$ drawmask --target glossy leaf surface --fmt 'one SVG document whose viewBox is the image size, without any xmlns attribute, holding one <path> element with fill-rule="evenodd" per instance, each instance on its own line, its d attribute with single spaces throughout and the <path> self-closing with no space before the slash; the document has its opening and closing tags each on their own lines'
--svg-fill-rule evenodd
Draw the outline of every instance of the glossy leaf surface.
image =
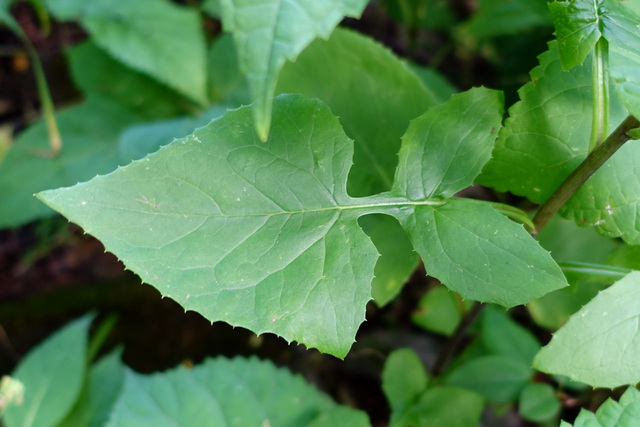
<svg viewBox="0 0 640 427">
<path fill-rule="evenodd" d="M 279 73 L 287 60 L 292 61 L 317 37 L 328 38 L 332 31 L 345 16 L 358 17 L 369 0 L 332 0 L 320 2 L 309 0 L 220 0 L 222 19 L 225 31 L 233 33 L 235 44 L 237 49 L 240 69 L 247 77 L 251 90 L 254 107 L 253 114 L 256 131 L 262 141 L 268 139 L 272 112 L 272 101 Z"/>
<path fill-rule="evenodd" d="M 188 308 L 199 312 L 208 318 L 246 327 L 257 333 L 271 332 L 343 358 L 351 345 L 370 296 L 370 285 L 377 256 L 376 249 L 357 224 L 358 217 L 374 212 L 396 216 L 417 240 L 423 236 L 421 215 L 435 215 L 454 231 L 444 247 L 429 248 L 425 241 L 416 247 L 430 267 L 446 257 L 459 261 L 457 268 L 472 268 L 471 273 L 447 274 L 446 266 L 432 271 L 449 287 L 462 289 L 463 297 L 516 304 L 565 285 L 560 270 L 521 226 L 512 222 L 482 203 L 457 199 L 443 200 L 441 194 L 426 200 L 416 184 L 404 180 L 394 192 L 356 199 L 347 195 L 346 183 L 354 147 L 329 109 L 323 103 L 291 95 L 278 98 L 272 137 L 266 144 L 259 141 L 251 130 L 251 109 L 244 108 L 230 112 L 186 138 L 178 140 L 154 154 L 106 176 L 70 188 L 41 193 L 40 197 L 97 237 L 145 281 Z M 460 119 L 452 138 L 460 134 L 467 143 L 455 144 L 443 151 L 464 153 L 459 164 L 453 161 L 448 172 L 435 174 L 437 182 L 425 184 L 445 194 L 473 179 L 474 171 L 466 160 L 472 151 L 486 153 L 492 145 L 491 123 L 479 126 L 475 115 L 470 113 Z M 485 89 L 475 89 L 442 106 L 451 109 L 474 104 L 481 104 L 484 118 L 487 105 L 498 106 L 499 93 Z M 441 144 L 447 133 L 427 123 L 435 146 Z M 405 143 L 416 149 L 415 156 L 405 152 L 407 160 L 427 155 L 427 151 L 406 139 Z M 402 187 L 412 192 L 411 198 L 397 193 Z M 495 110 L 493 120 L 499 124 L 500 110 Z M 436 221 L 427 230 L 439 231 Z"/>
<path fill-rule="evenodd" d="M 597 387 L 612 387 L 640 382 L 640 362 L 637 355 L 640 350 L 640 335 L 637 327 L 640 317 L 640 272 L 633 272 L 607 289 L 601 292 L 572 317 L 554 336 L 549 344 L 540 351 L 534 361 L 534 367 L 545 372 L 565 375 L 572 379 Z"/>
<path fill-rule="evenodd" d="M 339 413 L 333 413 L 336 406 L 331 400 L 306 383 L 302 378 L 277 368 L 273 364 L 255 359 L 227 359 L 220 358 L 208 360 L 190 370 L 182 367 L 163 373 L 146 376 L 127 370 L 125 377 L 124 390 L 114 408 L 107 426 L 111 427 L 136 425 L 155 426 L 263 426 L 314 425 L 324 426 L 322 418 L 326 416 L 349 423 L 344 425 L 359 427 L 370 425 L 365 413 L 346 407 Z"/>
</svg>

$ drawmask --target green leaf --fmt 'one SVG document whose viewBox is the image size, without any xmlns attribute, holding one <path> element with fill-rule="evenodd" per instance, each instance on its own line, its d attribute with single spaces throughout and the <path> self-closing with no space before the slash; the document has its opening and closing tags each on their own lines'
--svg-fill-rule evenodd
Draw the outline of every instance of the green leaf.
<svg viewBox="0 0 640 427">
<path fill-rule="evenodd" d="M 443 253 L 430 253 L 420 241 L 425 264 L 432 266 L 444 255 L 467 258 L 461 266 L 475 268 L 471 273 L 448 275 L 446 269 L 432 270 L 449 287 L 470 289 L 469 295 L 516 304 L 564 285 L 558 268 L 523 228 L 479 202 L 460 200 L 417 200 L 391 192 L 358 199 L 347 196 L 346 185 L 354 144 L 345 136 L 335 116 L 322 102 L 291 95 L 277 98 L 272 138 L 266 143 L 259 142 L 250 128 L 251 109 L 238 109 L 151 155 L 111 174 L 74 187 L 40 193 L 40 198 L 97 237 L 134 272 L 188 309 L 197 311 L 210 320 L 221 320 L 250 329 L 257 333 L 270 332 L 341 357 L 348 352 L 358 327 L 363 320 L 378 252 L 357 224 L 358 217 L 374 212 L 400 217 L 414 235 L 422 230 L 414 221 L 422 212 L 435 211 L 439 217 L 468 220 L 463 211 L 483 223 L 471 241 L 466 229 L 457 231 Z M 466 155 L 474 149 L 483 153 L 492 140 L 489 130 L 476 125 L 476 116 L 467 115 L 456 128 L 472 128 L 461 136 L 473 149 L 462 146 L 453 149 Z M 473 104 L 497 96 L 485 89 L 468 93 L 465 98 Z M 455 162 L 438 187 L 446 192 L 453 188 L 448 179 L 459 175 Z M 516 250 L 510 255 L 500 246 L 513 244 Z M 489 285 L 477 282 L 479 268 Z M 506 236 L 495 236 L 494 222 Z M 439 146 L 441 134 L 433 133 L 434 144 Z M 473 261 L 494 264 L 473 267 Z M 514 282 L 526 288 L 514 292 Z M 474 178 L 466 175 L 456 186 Z M 468 281 L 473 276 L 474 290 Z"/>
<path fill-rule="evenodd" d="M 337 28 L 328 40 L 316 40 L 301 54 L 295 62 L 286 64 L 282 71 L 278 82 L 277 93 L 297 93 L 324 101 L 338 117 L 347 135 L 355 141 L 353 166 L 349 174 L 348 191 L 352 196 L 367 196 L 390 190 L 398 160 L 397 154 L 400 148 L 401 138 L 406 131 L 410 121 L 440 101 L 436 96 L 440 81 L 433 81 L 429 86 L 411 71 L 410 67 L 385 47 L 369 38 L 354 32 Z M 418 263 L 418 257 L 405 233 L 395 221 L 378 217 L 362 218 L 360 224 L 371 238 L 382 256 L 376 266 L 372 292 L 377 304 L 382 306 L 399 293 L 402 287 Z M 403 262 L 393 262 L 397 258 L 402 258 Z"/>
<path fill-rule="evenodd" d="M 448 336 L 452 335 L 461 319 L 463 314 L 461 311 L 469 304 L 462 303 L 456 295 L 443 286 L 439 286 L 430 290 L 424 294 L 418 303 L 417 309 L 413 312 L 411 316 L 413 323 L 429 331 Z"/>
<path fill-rule="evenodd" d="M 417 399 L 419 395 L 425 391 L 428 383 L 428 377 L 423 363 L 413 350 L 409 349 L 401 349 L 395 351 L 389 355 L 385 363 L 382 375 L 382 388 L 391 408 L 392 413 L 391 418 L 391 424 L 410 408 Z"/>
<path fill-rule="evenodd" d="M 209 90 L 209 97 L 213 102 L 230 104 L 234 106 L 247 105 L 251 103 L 250 91 L 245 77 L 238 68 L 237 59 L 237 55 L 233 43 L 233 36 L 224 34 L 217 38 L 212 45 L 208 55 L 208 64 Z"/>
<path fill-rule="evenodd" d="M 22 426 L 44 427 L 57 425 L 71 409 L 81 392 L 85 372 L 88 330 L 93 316 L 85 316 L 74 321 L 55 333 L 31 351 L 19 364 L 12 376 L 23 383 L 25 387 L 24 402 L 21 406 L 10 406 L 3 414 L 3 422 L 7 427 Z"/>
<path fill-rule="evenodd" d="M 403 137 L 403 144 L 399 154 L 399 163 L 392 191 L 405 195 L 414 200 L 429 199 L 436 197 L 451 197 L 457 192 L 471 185 L 486 162 L 490 159 L 494 140 L 501 125 L 503 97 L 501 92 L 476 88 L 461 94 L 453 95 L 446 104 L 434 107 L 413 121 Z M 457 126 L 453 123 L 464 121 L 465 126 Z"/>
<path fill-rule="evenodd" d="M 104 426 L 108 420 L 114 405 L 123 389 L 125 374 L 125 367 L 121 360 L 120 351 L 115 351 L 101 359 L 90 369 L 87 380 L 81 393 L 72 410 L 60 425 L 62 427 L 95 427 Z"/>
<path fill-rule="evenodd" d="M 384 0 L 383 4 L 387 12 L 393 19 L 403 23 L 407 28 L 443 29 L 447 29 L 455 25 L 455 18 L 446 0 Z"/>
<path fill-rule="evenodd" d="M 316 98 L 325 102 L 339 119 L 347 135 L 355 141 L 354 164 L 349 175 L 348 190 L 352 196 L 367 196 L 391 189 L 397 165 L 401 139 L 411 121 L 440 102 L 434 95 L 436 89 L 429 87 L 414 74 L 408 65 L 382 45 L 358 33 L 338 28 L 327 41 L 318 39 L 308 47 L 295 62 L 289 63 L 283 68 L 278 84 L 277 93 L 298 93 L 310 98 Z"/>
<path fill-rule="evenodd" d="M 406 282 L 416 268 L 419 260 L 406 234 L 396 219 L 385 215 L 366 215 L 357 221 L 374 243 L 380 255 L 374 271 L 374 278 L 371 285 L 372 289 L 372 296 L 379 307 L 386 305 L 398 295 Z"/>
<path fill-rule="evenodd" d="M 421 255 L 428 274 L 437 278 L 450 289 L 460 294 L 463 298 L 495 303 L 508 307 L 528 302 L 549 292 L 566 286 L 566 281 L 561 271 L 548 253 L 542 249 L 522 226 L 511 221 L 484 203 L 463 199 L 452 199 L 442 206 L 421 206 L 413 208 L 401 221 L 411 238 L 417 252 Z"/>
<path fill-rule="evenodd" d="M 640 117 L 640 56 L 624 50 L 615 48 L 610 50 L 610 67 L 609 71 L 612 78 L 615 83 L 615 91 L 618 97 L 629 113 L 635 117 Z"/>
<path fill-rule="evenodd" d="M 192 426 L 217 425 L 238 426 L 261 426 L 314 425 L 323 425 L 322 418 L 328 417 L 354 421 L 353 426 L 357 427 L 370 425 L 366 415 L 353 409 L 345 408 L 336 413 L 334 402 L 306 383 L 303 379 L 275 366 L 269 362 L 253 359 L 229 359 L 219 358 L 208 360 L 190 370 L 182 367 L 162 373 L 146 376 L 127 370 L 125 377 L 124 391 L 115 406 L 107 426 L 173 426 L 177 425 Z"/>
<path fill-rule="evenodd" d="M 146 119 L 154 119 L 170 117 L 185 113 L 188 106 L 188 101 L 174 91 L 143 74 L 125 66 L 110 56 L 90 40 L 67 49 L 65 53 L 69 62 L 71 75 L 74 82 L 80 90 L 86 94 L 96 94 L 109 99 L 136 113 Z"/>
<path fill-rule="evenodd" d="M 328 38 L 332 31 L 345 16 L 358 17 L 369 0 L 330 0 L 322 2 L 311 2 L 299 0 L 284 1 L 262 0 L 220 0 L 223 25 L 226 32 L 232 32 L 237 50 L 240 70 L 246 75 L 251 89 L 252 99 L 255 106 L 253 113 L 256 131 L 263 142 L 268 138 L 272 112 L 272 99 L 274 95 L 279 73 L 287 60 L 292 61 L 317 37 Z"/>
<path fill-rule="evenodd" d="M 499 191 L 509 191 L 526 197 L 536 203 L 544 203 L 562 182 L 583 160 L 587 154 L 590 129 L 582 124 L 591 121 L 590 59 L 584 65 L 575 67 L 568 72 L 563 72 L 560 67 L 556 43 L 550 43 L 550 51 L 540 56 L 540 66 L 531 72 L 533 82 L 526 85 L 520 90 L 521 101 L 510 109 L 510 117 L 500 134 L 493 153 L 493 159 L 488 163 L 478 181 Z M 574 220 L 577 224 L 593 226 L 604 236 L 619 237 L 632 244 L 640 244 L 640 222 L 636 221 L 636 213 L 640 208 L 640 178 L 633 170 L 640 158 L 640 145 L 630 143 L 623 146 L 612 158 L 581 186 L 561 210 L 561 215 Z M 627 114 L 621 104 L 611 99 L 611 123 L 616 126 Z M 581 110 L 575 107 L 582 104 Z"/>
<path fill-rule="evenodd" d="M 549 8 L 556 30 L 556 35 L 558 39 L 563 69 L 568 70 L 577 65 L 582 64 L 594 47 L 600 37 L 604 37 L 610 44 L 640 54 L 640 40 L 637 35 L 637 23 L 640 22 L 640 17 L 617 0 L 572 0 L 568 1 L 555 1 L 549 4 Z"/>
<path fill-rule="evenodd" d="M 556 330 L 566 323 L 570 317 L 606 287 L 604 284 L 598 282 L 586 280 L 580 280 L 569 284 L 570 286 L 547 294 L 542 297 L 529 302 L 527 305 L 528 310 L 536 324 L 544 328 L 551 330 Z"/>
<path fill-rule="evenodd" d="M 481 327 L 481 332 L 482 342 L 489 352 L 499 355 L 512 358 L 521 362 L 526 365 L 530 365 L 534 357 L 541 347 L 537 340 L 529 330 L 521 326 L 514 321 L 502 310 L 490 306 L 485 309 L 482 316 Z"/>
<path fill-rule="evenodd" d="M 574 315 L 569 320 L 554 336 L 549 344 L 540 351 L 534 361 L 534 367 L 544 372 L 565 375 L 572 379 L 597 387 L 612 387 L 640 382 L 640 361 L 637 356 L 640 349 L 640 342 L 637 327 L 640 316 L 640 272 L 633 272 L 607 289 L 601 292 L 590 302 Z"/>
<path fill-rule="evenodd" d="M 487 38 L 514 34 L 529 30 L 533 28 L 551 26 L 552 24 L 548 10 L 545 3 L 537 0 L 479 0 L 477 10 L 471 19 L 466 24 L 466 29 L 471 36 L 478 38 Z"/>
<path fill-rule="evenodd" d="M 640 424 L 640 392 L 633 387 L 629 387 L 620 398 L 618 403 L 610 398 L 601 405 L 595 414 L 584 409 L 581 410 L 573 425 L 575 427 L 632 427 Z M 563 421 L 562 426 L 570 426 L 572 425 Z"/>
<path fill-rule="evenodd" d="M 562 208 L 560 212 L 563 216 L 572 219 L 578 224 L 594 226 L 602 236 L 613 237 L 620 237 L 626 242 L 633 245 L 640 244 L 640 221 L 638 221 L 638 213 L 640 209 L 640 175 L 636 173 L 634 169 L 640 160 L 640 145 L 632 141 L 622 147 L 575 192 L 573 196 Z"/>
<path fill-rule="evenodd" d="M 412 407 L 409 412 L 395 423 L 389 425 L 395 427 L 413 426 L 418 427 L 475 427 L 480 425 L 480 420 L 484 406 L 484 402 L 481 396 L 476 393 L 456 387 L 437 387 L 426 391 Z"/>
<path fill-rule="evenodd" d="M 514 402 L 522 390 L 528 383 L 532 373 L 528 365 L 509 357 L 495 355 L 479 357 L 463 364 L 445 378 L 445 385 L 460 387 L 476 392 L 489 401 L 499 403 Z"/>
<path fill-rule="evenodd" d="M 226 112 L 226 108 L 217 106 L 210 108 L 197 117 L 184 117 L 167 120 L 162 120 L 144 123 L 137 123 L 128 127 L 122 131 L 118 143 L 118 157 L 120 164 L 126 164 L 133 160 L 137 160 L 144 157 L 148 154 L 157 151 L 161 146 L 166 145 L 173 141 L 174 139 L 184 137 L 192 133 L 196 128 L 201 127 L 207 124 L 213 119 L 220 117 Z"/>
<path fill-rule="evenodd" d="M 501 192 L 509 191 L 527 198 L 537 204 L 543 204 L 562 182 L 586 158 L 590 136 L 590 127 L 583 124 L 591 122 L 591 57 L 589 56 L 583 65 L 575 67 L 566 72 L 561 69 L 557 42 L 550 42 L 548 51 L 539 56 L 540 65 L 530 72 L 532 81 L 519 89 L 520 101 L 510 108 L 509 115 L 495 145 L 492 161 L 488 162 L 478 181 Z M 621 106 L 612 99 L 611 104 L 610 123 L 615 127 L 626 115 Z"/>
<path fill-rule="evenodd" d="M 0 166 L 0 228 L 17 226 L 36 219 L 53 215 L 53 211 L 38 201 L 32 194 L 46 189 L 72 185 L 80 181 L 89 179 L 97 174 L 110 172 L 117 167 L 116 152 L 118 135 L 122 129 L 138 120 L 136 116 L 109 102 L 95 98 L 91 98 L 85 103 L 62 112 L 57 115 L 60 132 L 65 142 L 64 148 L 56 158 L 45 158 L 38 155 L 37 150 L 47 150 L 48 131 L 44 122 L 39 121 L 20 134 Z"/>
<path fill-rule="evenodd" d="M 46 0 L 47 5 L 52 14 L 59 20 L 78 20 L 91 35 L 94 42 L 124 64 L 149 75 L 201 105 L 207 105 L 205 64 L 206 60 L 205 43 L 201 19 L 196 9 L 183 7 L 165 0 L 131 0 L 124 2 L 116 0 L 96 0 L 89 2 L 82 0 Z"/>
<path fill-rule="evenodd" d="M 526 386 L 520 394 L 518 410 L 522 417 L 530 421 L 540 423 L 550 421 L 558 415 L 561 408 L 561 404 L 557 396 L 554 388 L 550 384 L 532 383 Z"/>
</svg>

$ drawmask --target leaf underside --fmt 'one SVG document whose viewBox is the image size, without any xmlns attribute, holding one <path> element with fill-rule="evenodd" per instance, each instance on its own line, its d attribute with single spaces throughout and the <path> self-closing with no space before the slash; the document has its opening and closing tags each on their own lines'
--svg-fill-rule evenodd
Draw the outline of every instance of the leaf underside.
<svg viewBox="0 0 640 427">
<path fill-rule="evenodd" d="M 375 212 L 395 216 L 407 231 L 431 273 L 464 297 L 510 305 L 519 304 L 567 284 L 558 266 L 524 229 L 480 202 L 443 198 L 473 180 L 483 164 L 466 162 L 489 154 L 494 139 L 492 129 L 501 123 L 501 96 L 493 90 L 474 89 L 434 108 L 412 126 L 428 128 L 431 139 L 421 142 L 430 146 L 424 150 L 409 131 L 397 175 L 401 182 L 391 192 L 357 199 L 347 195 L 346 184 L 354 148 L 328 107 L 319 101 L 292 95 L 278 97 L 274 104 L 274 124 L 269 142 L 260 143 L 251 128 L 251 108 L 238 109 L 153 154 L 113 173 L 73 187 L 40 193 L 41 199 L 97 237 L 131 269 L 166 295 L 209 319 L 246 327 L 257 333 L 270 332 L 341 357 L 347 354 L 371 296 L 370 286 L 378 253 L 358 225 L 358 217 Z M 446 170 L 409 177 L 405 172 L 416 159 L 428 166 L 427 157 L 438 149 L 450 154 L 451 165 Z M 469 113 L 457 122 L 455 132 L 447 133 L 448 127 L 435 121 L 461 108 Z M 428 241 L 438 237 L 440 223 L 446 228 L 447 241 Z M 418 225 L 428 216 L 434 217 L 431 227 Z M 419 191 L 420 176 L 427 176 L 430 181 Z M 401 188 L 411 188 L 412 197 L 400 193 Z M 425 198 L 413 198 L 428 191 L 433 194 Z"/>
</svg>

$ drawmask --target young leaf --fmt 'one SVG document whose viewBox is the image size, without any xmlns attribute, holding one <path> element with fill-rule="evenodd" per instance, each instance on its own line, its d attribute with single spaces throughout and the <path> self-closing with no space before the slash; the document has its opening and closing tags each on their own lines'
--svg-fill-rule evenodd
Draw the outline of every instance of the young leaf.
<svg viewBox="0 0 640 427">
<path fill-rule="evenodd" d="M 55 426 L 70 411 L 81 391 L 85 372 L 88 331 L 92 316 L 86 316 L 74 321 L 58 331 L 29 353 L 20 363 L 12 375 L 25 385 L 24 402 L 21 406 L 10 406 L 3 414 L 3 422 L 7 427 L 22 426 L 42 427 Z"/>
<path fill-rule="evenodd" d="M 529 383 L 522 391 L 519 398 L 519 405 L 518 410 L 522 417 L 530 421 L 535 422 L 543 423 L 551 420 L 559 414 L 561 407 L 561 403 L 556 395 L 556 391 L 550 384 L 534 383 Z"/>
<path fill-rule="evenodd" d="M 237 427 L 248 426 L 275 426 L 298 425 L 324 425 L 321 420 L 325 415 L 352 422 L 344 425 L 359 427 L 370 425 L 365 413 L 346 407 L 338 413 L 333 413 L 336 406 L 330 399 L 307 384 L 302 378 L 282 369 L 278 369 L 272 363 L 253 359 L 229 359 L 219 358 L 208 360 L 204 363 L 189 370 L 182 367 L 166 372 L 152 375 L 143 375 L 127 370 L 125 377 L 124 391 L 115 406 L 107 426 L 111 427 L 128 425 L 135 419 L 137 425 L 160 426 L 167 425 L 167 420 L 171 420 L 170 424 L 187 426 L 226 425 Z"/>
<path fill-rule="evenodd" d="M 411 318 L 413 323 L 429 331 L 448 336 L 452 335 L 461 320 L 464 308 L 468 309 L 469 303 L 460 303 L 460 297 L 451 292 L 445 286 L 437 286 L 424 294 L 420 300 L 416 309 L 412 314 Z"/>
<path fill-rule="evenodd" d="M 421 213 L 436 209 L 440 216 L 452 215 L 466 222 L 475 217 L 474 240 L 461 229 L 449 242 L 457 245 L 435 255 L 467 258 L 458 267 L 473 268 L 472 273 L 448 275 L 446 269 L 433 269 L 449 287 L 470 289 L 464 296 L 516 304 L 564 285 L 559 269 L 523 228 L 479 202 L 459 200 L 415 199 L 394 192 L 356 199 L 347 196 L 346 183 L 354 147 L 327 106 L 318 101 L 291 95 L 277 98 L 272 138 L 266 143 L 259 142 L 250 128 L 251 110 L 247 107 L 232 112 L 148 157 L 106 176 L 69 188 L 40 193 L 40 198 L 97 237 L 147 283 L 211 320 L 221 320 L 259 332 L 271 332 L 342 357 L 346 354 L 363 319 L 378 252 L 357 224 L 357 217 L 374 212 L 397 216 L 417 238 L 423 229 L 416 220 Z M 469 130 L 460 134 L 470 147 L 457 145 L 449 151 L 460 151 L 463 167 L 470 151 L 485 153 L 493 140 L 490 130 L 478 125 L 476 114 L 468 114 L 453 126 Z M 479 111 L 463 103 L 481 103 L 484 118 L 487 105 L 496 106 L 497 92 L 479 88 L 449 102 L 465 111 Z M 462 176 L 455 162 L 437 186 L 445 193 L 473 178 L 473 169 Z M 468 282 L 472 276 L 492 281 L 484 291 Z M 418 248 L 430 265 L 437 261 L 422 241 Z M 473 266 L 474 262 L 487 262 L 486 255 L 497 256 L 492 265 Z M 433 132 L 434 144 L 438 145 L 445 134 Z M 493 120 L 499 125 L 500 111 L 495 111 Z M 500 237 L 490 222 L 499 223 Z M 527 289 L 515 289 L 513 282 Z M 530 240 L 521 240 L 520 232 Z"/>
<path fill-rule="evenodd" d="M 528 384 L 532 371 L 528 365 L 509 357 L 493 355 L 478 357 L 461 365 L 445 378 L 445 385 L 464 388 L 476 392 L 491 402 L 505 403 L 515 401 L 523 388 Z"/>
<path fill-rule="evenodd" d="M 637 325 L 640 319 L 640 272 L 633 272 L 602 292 L 569 319 L 567 323 L 555 334 L 550 343 L 539 352 L 534 361 L 534 368 L 550 373 L 565 375 L 572 379 L 597 387 L 612 387 L 640 382 L 640 361 L 637 356 L 640 351 L 640 344 Z"/>
<path fill-rule="evenodd" d="M 123 2 L 116 0 L 99 0 L 88 2 L 84 0 L 47 0 L 47 7 L 58 20 L 79 20 L 81 24 L 91 35 L 94 42 L 124 64 L 151 76 L 201 105 L 209 103 L 206 97 L 205 50 L 205 43 L 201 20 L 196 10 L 183 7 L 165 0 L 130 0 Z"/>
<path fill-rule="evenodd" d="M 640 392 L 633 387 L 629 387 L 620 398 L 618 403 L 610 398 L 599 407 L 595 414 L 583 408 L 580 412 L 573 425 L 575 427 L 609 427 L 618 426 L 631 427 L 640 424 Z M 561 427 L 571 427 L 572 425 L 562 420 Z"/>
<path fill-rule="evenodd" d="M 65 149 L 56 158 L 46 158 L 36 155 L 36 150 L 46 149 L 47 130 L 43 121 L 38 122 L 27 129 L 18 137 L 0 166 L 0 228 L 17 226 L 35 219 L 53 215 L 53 211 L 37 201 L 33 196 L 35 192 L 57 187 L 72 185 L 82 180 L 89 179 L 97 174 L 111 172 L 118 164 L 116 158 L 117 139 L 121 130 L 139 119 L 131 113 L 112 103 L 92 96 L 83 104 L 59 113 L 57 117 L 60 131 L 65 141 Z"/>
<path fill-rule="evenodd" d="M 409 409 L 417 399 L 426 389 L 428 381 L 428 377 L 423 363 L 413 350 L 409 349 L 401 349 L 395 351 L 389 355 L 385 363 L 382 375 L 382 388 L 388 401 L 392 411 L 391 424 L 402 414 Z"/>
<path fill-rule="evenodd" d="M 537 340 L 529 330 L 521 326 L 511 319 L 503 310 L 489 306 L 483 313 L 481 323 L 481 335 L 483 344 L 491 353 L 508 357 L 518 360 L 527 365 L 530 365 L 534 357 L 541 347 Z"/>
<path fill-rule="evenodd" d="M 83 390 L 71 411 L 60 425 L 66 427 L 95 427 L 104 426 L 109 419 L 113 406 L 123 390 L 125 375 L 125 366 L 121 360 L 121 351 L 115 351 L 101 359 L 90 369 Z"/>
<path fill-rule="evenodd" d="M 420 396 L 417 402 L 399 419 L 395 422 L 390 423 L 390 427 L 420 426 L 431 427 L 475 427 L 479 425 L 484 406 L 483 398 L 477 393 L 457 387 L 436 387 L 428 390 Z"/>
<path fill-rule="evenodd" d="M 616 0 L 572 0 L 568 1 L 555 1 L 548 4 L 556 29 L 563 69 L 568 70 L 577 65 L 581 65 L 594 47 L 600 37 L 604 37 L 610 44 L 640 54 L 640 40 L 637 34 L 637 24 L 640 19 L 635 13 Z"/>
<path fill-rule="evenodd" d="M 345 16 L 358 17 L 369 0 L 334 0 L 319 2 L 296 0 L 285 1 L 255 0 L 250 2 L 239 0 L 220 0 L 222 19 L 225 31 L 233 33 L 238 55 L 240 70 L 247 76 L 251 90 L 254 107 L 253 114 L 256 131 L 263 142 L 268 138 L 272 112 L 272 101 L 279 73 L 286 61 L 294 60 L 316 37 L 328 38 L 335 27 Z"/>
</svg>

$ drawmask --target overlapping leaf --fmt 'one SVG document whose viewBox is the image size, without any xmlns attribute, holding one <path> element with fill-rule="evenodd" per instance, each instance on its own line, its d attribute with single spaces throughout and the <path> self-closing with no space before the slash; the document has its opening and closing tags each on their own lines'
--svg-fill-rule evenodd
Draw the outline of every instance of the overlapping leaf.
<svg viewBox="0 0 640 427">
<path fill-rule="evenodd" d="M 76 86 L 85 94 L 98 94 L 115 102 L 132 111 L 136 112 L 141 118 L 149 120 L 170 117 L 186 113 L 186 108 L 189 103 L 185 98 L 147 75 L 125 66 L 113 58 L 91 41 L 87 41 L 69 48 L 65 53 L 69 63 L 71 75 Z"/>
<path fill-rule="evenodd" d="M 239 427 L 248 426 L 332 425 L 327 423 L 326 418 L 335 420 L 340 425 L 363 427 L 370 425 L 367 415 L 360 411 L 346 407 L 338 407 L 327 397 L 309 385 L 300 377 L 275 367 L 271 363 L 257 360 L 236 358 L 232 360 L 220 358 L 210 360 L 189 370 L 182 367 L 163 373 L 146 376 L 130 371 L 126 371 L 124 389 L 114 408 L 107 426 L 111 427 L 131 425 L 133 419 L 144 425 L 168 425 L 166 420 L 171 420 L 170 425 L 199 426 L 223 425 Z"/>
<path fill-rule="evenodd" d="M 485 89 L 475 89 L 431 110 L 414 124 L 405 139 L 398 183 L 393 192 L 357 199 L 347 196 L 346 183 L 354 147 L 326 105 L 298 96 L 281 96 L 275 104 L 274 124 L 270 141 L 261 143 L 251 129 L 251 109 L 243 108 L 232 112 L 154 154 L 106 176 L 69 188 L 41 193 L 39 197 L 97 237 L 146 281 L 190 310 L 196 310 L 211 320 L 221 320 L 259 332 L 271 332 L 342 357 L 347 353 L 364 314 L 377 255 L 375 248 L 357 224 L 358 217 L 372 212 L 396 216 L 410 233 L 431 273 L 466 297 L 515 305 L 565 285 L 562 274 L 546 252 L 519 226 L 479 202 L 442 198 L 472 181 L 494 143 L 491 129 L 501 124 L 501 94 Z M 439 236 L 440 218 L 430 226 L 422 217 L 430 214 L 445 218 L 445 224 L 453 218 L 453 233 L 444 245 L 422 240 L 423 234 Z M 406 175 L 413 160 L 442 170 Z M 443 123 L 457 111 L 456 123 Z M 430 155 L 443 164 L 427 162 Z M 423 176 L 430 180 L 420 189 Z"/>
<path fill-rule="evenodd" d="M 568 1 L 555 1 L 548 4 L 556 29 L 563 69 L 568 70 L 577 65 L 582 64 L 592 50 L 599 39 L 603 37 L 611 44 L 640 55 L 640 42 L 637 25 L 640 21 L 640 17 L 617 0 L 572 0 Z"/>
<path fill-rule="evenodd" d="M 520 90 L 521 101 L 510 108 L 510 117 L 500 134 L 491 160 L 484 169 L 478 181 L 501 191 L 508 191 L 524 196 L 536 203 L 544 203 L 562 182 L 581 162 L 587 155 L 590 129 L 583 124 L 591 121 L 590 56 L 583 65 L 574 67 L 568 72 L 562 71 L 556 43 L 550 43 L 550 50 L 540 57 L 540 65 L 531 72 L 532 81 Z M 561 214 L 576 221 L 580 225 L 593 225 L 603 234 L 610 237 L 620 237 L 632 244 L 640 243 L 640 223 L 636 219 L 636 213 L 640 207 L 640 176 L 635 169 L 640 157 L 640 146 L 629 142 L 618 152 L 581 187 L 562 209 Z M 619 124 L 628 113 L 617 100 L 611 99 L 611 125 Z"/>
<path fill-rule="evenodd" d="M 279 72 L 287 60 L 293 60 L 317 37 L 328 38 L 335 27 L 345 16 L 358 17 L 369 0 L 330 0 L 321 2 L 308 0 L 220 0 L 220 7 L 225 31 L 233 33 L 238 53 L 240 69 L 247 77 L 251 88 L 253 102 L 255 106 L 253 113 L 256 131 L 262 140 L 267 140 L 271 121 L 272 99 L 274 94 Z"/>
<path fill-rule="evenodd" d="M 295 62 L 286 64 L 281 73 L 276 93 L 297 93 L 324 101 L 338 117 L 347 135 L 354 140 L 354 164 L 349 174 L 348 191 L 352 196 L 366 196 L 386 191 L 391 188 L 397 163 L 397 154 L 400 148 L 400 139 L 411 121 L 429 108 L 439 103 L 433 94 L 437 81 L 430 87 L 420 81 L 397 56 L 378 43 L 357 33 L 338 28 L 327 41 L 317 40 L 306 49 Z M 417 265 L 418 258 L 405 234 L 395 220 L 378 216 L 361 218 L 360 224 L 371 237 L 382 256 L 376 266 L 372 294 L 378 304 L 384 305 L 395 297 Z"/>
<path fill-rule="evenodd" d="M 640 320 L 640 272 L 633 272 L 607 289 L 601 292 L 572 317 L 554 336 L 549 344 L 540 351 L 534 361 L 534 367 L 542 371 L 567 376 L 573 380 L 582 382 L 595 387 L 615 387 L 628 384 L 632 385 L 640 382 L 640 361 L 637 356 L 640 351 L 640 335 L 637 324 Z"/>
<path fill-rule="evenodd" d="M 125 64 L 151 76 L 202 105 L 207 105 L 205 65 L 206 60 L 204 35 L 202 31 L 201 20 L 196 10 L 190 10 L 165 0 L 95 0 L 88 2 L 84 0 L 46 0 L 47 7 L 58 20 L 78 20 L 91 35 L 94 42 Z"/>
</svg>

